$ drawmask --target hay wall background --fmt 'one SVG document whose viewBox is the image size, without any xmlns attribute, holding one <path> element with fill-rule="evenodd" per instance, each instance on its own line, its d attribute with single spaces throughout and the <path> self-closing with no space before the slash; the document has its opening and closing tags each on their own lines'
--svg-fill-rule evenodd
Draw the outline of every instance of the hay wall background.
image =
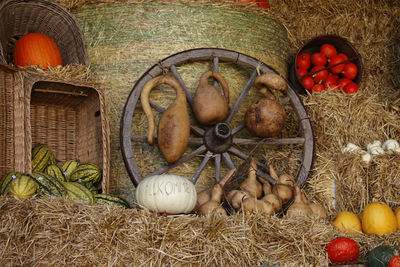
<svg viewBox="0 0 400 267">
<path fill-rule="evenodd" d="M 284 75 L 286 75 L 288 58 L 288 42 L 286 29 L 279 23 L 262 13 L 254 13 L 247 7 L 235 6 L 229 1 L 183 1 L 184 5 L 178 1 L 169 1 L 165 3 L 158 1 L 130 1 L 126 3 L 115 2 L 110 5 L 89 5 L 77 8 L 72 10 L 82 28 L 89 54 L 90 66 L 95 80 L 107 85 L 109 89 L 106 94 L 110 119 L 111 141 L 111 170 L 110 191 L 123 196 L 132 202 L 134 188 L 128 176 L 122 159 L 119 139 L 120 121 L 123 108 L 128 96 L 136 81 L 146 70 L 162 59 L 175 53 L 194 48 L 207 47 L 216 47 L 230 49 L 245 53 L 268 63 Z M 164 159 L 155 157 L 153 151 L 147 147 L 140 150 L 140 154 L 136 153 L 138 163 L 142 171 L 146 165 L 160 164 Z M 238 95 L 247 80 L 228 68 L 224 69 L 224 73 L 230 81 L 231 96 Z M 181 73 L 189 88 L 194 90 L 197 86 L 199 77 L 191 75 L 191 69 L 187 68 Z M 135 117 L 136 131 L 141 131 L 140 135 L 146 135 L 148 123 Z M 201 74 L 198 70 L 207 70 L 207 66 L 192 66 L 196 74 Z M 165 98 L 169 91 L 158 94 L 159 98 Z M 171 99 L 174 95 L 174 91 L 170 90 Z M 180 175 L 185 175 L 185 171 L 179 171 Z M 211 172 L 211 167 L 206 168 Z"/>
<path fill-rule="evenodd" d="M 124 210 L 75 203 L 65 199 L 34 199 L 23 201 L 10 197 L 0 197 L 0 265 L 27 266 L 52 265 L 59 263 L 70 265 L 117 266 L 121 265 L 184 266 L 250 266 L 269 265 L 292 266 L 328 266 L 329 262 L 323 248 L 333 237 L 346 235 L 337 231 L 327 222 L 319 222 L 310 219 L 296 220 L 254 215 L 247 217 L 237 214 L 227 218 L 182 216 L 174 217 L 161 217 L 134 209 Z M 302 97 L 313 123 L 316 140 L 315 168 L 310 177 L 307 193 L 313 201 L 320 201 L 328 207 L 332 218 L 335 210 L 350 210 L 358 213 L 367 202 L 375 200 L 385 200 L 393 207 L 400 205 L 400 163 L 399 156 L 394 155 L 376 158 L 369 167 L 362 165 L 357 155 L 342 155 L 339 150 L 348 142 L 353 142 L 363 147 L 374 139 L 384 141 L 387 137 L 399 140 L 400 132 L 400 70 L 400 5 L 399 1 L 343 0 L 328 1 L 314 0 L 270 0 L 272 8 L 267 14 L 281 22 L 288 30 L 289 42 L 288 51 L 291 55 L 307 40 L 319 34 L 338 34 L 349 39 L 362 55 L 364 66 L 363 78 L 359 94 L 345 95 L 339 92 L 330 92 Z M 137 62 L 131 65 L 106 59 L 96 61 L 95 49 L 102 44 L 99 40 L 113 40 L 111 35 L 90 43 L 89 52 L 97 78 L 111 85 L 116 85 L 121 95 L 112 96 L 113 91 L 109 91 L 109 100 L 116 99 L 110 107 L 114 120 L 121 113 L 125 98 L 134 82 L 142 72 L 152 65 L 157 58 Z M 360 261 L 365 260 L 369 250 L 380 244 L 400 245 L 400 230 L 394 234 L 379 236 L 356 235 L 352 237 L 359 243 L 361 250 Z M 84 17 L 78 16 L 83 4 L 92 5 L 87 1 L 66 1 L 84 26 Z M 123 195 L 131 189 L 129 180 L 111 185 L 114 192 Z M 113 81 L 106 73 L 106 66 L 114 66 L 113 71 L 123 73 L 123 78 Z M 113 136 L 113 158 L 119 158 L 118 138 Z M 119 58 L 129 46 L 118 47 Z M 89 28 L 84 28 L 86 39 L 90 40 Z M 124 172 L 113 171 L 124 181 Z M 114 170 L 122 166 L 115 162 Z M 120 122 L 116 119 L 112 128 Z M 214 4 L 220 1 L 205 1 Z M 334 201 L 335 193 L 336 188 L 336 206 Z"/>
</svg>

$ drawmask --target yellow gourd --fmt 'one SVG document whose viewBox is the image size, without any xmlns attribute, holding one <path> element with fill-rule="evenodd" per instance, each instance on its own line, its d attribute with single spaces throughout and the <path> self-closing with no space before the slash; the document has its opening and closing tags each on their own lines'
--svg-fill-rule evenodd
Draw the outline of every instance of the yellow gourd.
<svg viewBox="0 0 400 267">
<path fill-rule="evenodd" d="M 361 233 L 362 231 L 361 221 L 357 215 L 351 212 L 347 211 L 342 211 L 344 212 L 339 212 L 334 218 L 332 221 L 332 225 L 339 229 L 341 231 L 350 234 L 354 234 Z"/>
<path fill-rule="evenodd" d="M 362 213 L 362 217 L 361 219 L 363 232 L 370 235 L 373 234 L 378 234 L 378 235 L 391 233 L 397 231 L 398 225 L 397 219 L 393 211 L 390 206 L 385 203 L 379 202 L 375 202 L 373 203 L 369 203 L 364 209 Z"/>
<path fill-rule="evenodd" d="M 395 214 L 397 219 L 398 224 L 398 228 L 400 231 L 400 206 L 396 208 L 398 209 L 395 210 Z"/>
</svg>

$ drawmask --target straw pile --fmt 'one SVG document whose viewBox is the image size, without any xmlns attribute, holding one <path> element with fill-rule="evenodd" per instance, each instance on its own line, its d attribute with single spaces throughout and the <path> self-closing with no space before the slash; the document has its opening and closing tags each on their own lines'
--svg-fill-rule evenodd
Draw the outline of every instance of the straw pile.
<svg viewBox="0 0 400 267">
<path fill-rule="evenodd" d="M 289 219 L 256 215 L 246 216 L 235 214 L 226 218 L 186 216 L 166 217 L 135 209 L 124 210 L 102 206 L 78 204 L 65 199 L 34 199 L 23 201 L 10 197 L 1 197 L 0 202 L 0 237 L 1 265 L 53 265 L 59 262 L 66 265 L 117 266 L 123 265 L 142 266 L 250 266 L 269 265 L 292 266 L 327 266 L 329 262 L 324 251 L 324 246 L 335 236 L 344 236 L 327 222 L 320 222 L 309 219 Z M 357 154 L 342 154 L 341 150 L 349 141 L 363 148 L 373 140 L 400 139 L 400 92 L 400 54 L 399 37 L 400 2 L 394 1 L 348 1 L 344 0 L 328 1 L 314 0 L 280 1 L 270 0 L 272 9 L 265 13 L 279 21 L 288 29 L 289 43 L 288 52 L 293 55 L 305 41 L 322 34 L 337 34 L 346 38 L 355 46 L 362 57 L 364 66 L 360 92 L 354 95 L 346 95 L 340 92 L 327 92 L 302 97 L 312 122 L 316 141 L 316 152 L 313 172 L 305 189 L 309 199 L 322 203 L 329 211 L 330 218 L 338 211 L 348 210 L 359 214 L 367 202 L 384 201 L 394 208 L 400 205 L 400 155 L 386 155 L 374 158 L 371 164 L 364 165 Z M 380 244 L 400 245 L 400 230 L 393 234 L 380 236 L 355 235 L 351 237 L 359 243 L 361 250 L 360 261 L 365 260 L 369 250 Z M 92 6 L 89 1 L 69 1 L 63 3 L 77 13 L 82 5 Z M 126 184 L 116 184 L 113 190 L 120 195 L 131 194 Z M 115 103 L 115 112 L 120 112 L 124 102 Z M 89 50 L 100 44 L 92 43 Z M 131 77 L 129 82 L 133 83 L 136 77 Z M 113 175 L 126 175 L 122 172 Z"/>
</svg>

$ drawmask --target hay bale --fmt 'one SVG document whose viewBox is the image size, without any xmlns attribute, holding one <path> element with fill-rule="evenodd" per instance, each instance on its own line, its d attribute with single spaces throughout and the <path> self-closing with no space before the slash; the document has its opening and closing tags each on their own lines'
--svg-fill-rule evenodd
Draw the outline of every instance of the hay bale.
<svg viewBox="0 0 400 267">
<path fill-rule="evenodd" d="M 341 234 L 331 225 L 307 218 L 291 219 L 266 216 L 258 214 L 249 215 L 235 214 L 226 218 L 212 215 L 204 217 L 199 217 L 191 215 L 161 216 L 142 210 L 78 203 L 65 198 L 45 197 L 20 200 L 12 196 L 0 196 L 0 250 L 2 254 L 0 261 L 1 266 L 53 265 L 106 266 L 110 265 L 187 266 L 258 266 L 262 265 L 295 266 L 328 266 L 328 261 L 324 246 L 332 239 Z M 400 231 L 394 234 L 383 236 L 372 236 L 362 235 L 352 236 L 360 245 L 360 260 L 365 259 L 370 249 L 380 244 L 400 245 Z"/>
</svg>

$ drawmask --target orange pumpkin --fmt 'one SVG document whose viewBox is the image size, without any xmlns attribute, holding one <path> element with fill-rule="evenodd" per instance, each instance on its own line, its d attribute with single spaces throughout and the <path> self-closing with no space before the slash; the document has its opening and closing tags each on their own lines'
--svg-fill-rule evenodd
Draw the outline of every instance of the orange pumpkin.
<svg viewBox="0 0 400 267">
<path fill-rule="evenodd" d="M 55 42 L 51 38 L 44 34 L 38 33 L 30 33 L 25 35 L 18 39 L 15 45 L 14 50 L 14 66 L 23 66 L 34 65 L 43 67 L 45 70 L 49 66 L 54 67 L 63 64 L 61 54 L 59 49 Z"/>
</svg>

